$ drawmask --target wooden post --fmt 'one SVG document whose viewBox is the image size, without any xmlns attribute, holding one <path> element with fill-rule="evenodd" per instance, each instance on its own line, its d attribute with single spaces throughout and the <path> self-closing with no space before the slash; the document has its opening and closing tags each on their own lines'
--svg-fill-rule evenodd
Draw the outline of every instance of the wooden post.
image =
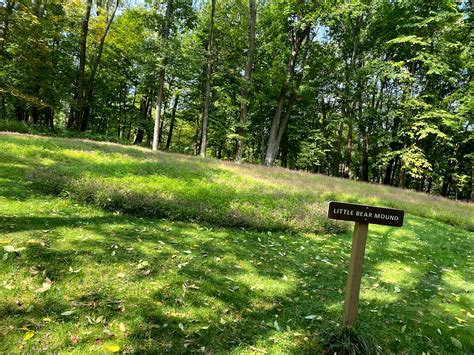
<svg viewBox="0 0 474 355">
<path fill-rule="evenodd" d="M 344 313 L 343 322 L 344 326 L 353 326 L 357 318 L 362 269 L 369 224 L 376 224 L 400 227 L 403 225 L 404 211 L 394 209 L 332 201 L 329 203 L 328 218 L 337 220 L 356 221 L 354 228 L 350 263 L 347 282 L 347 287 L 344 308 Z"/>
<path fill-rule="evenodd" d="M 354 228 L 352 244 L 351 256 L 348 275 L 346 295 L 344 307 L 344 315 L 343 322 L 344 326 L 353 326 L 357 317 L 358 309 L 360 285 L 361 283 L 362 269 L 368 230 L 368 223 L 362 223 L 356 222 Z"/>
</svg>

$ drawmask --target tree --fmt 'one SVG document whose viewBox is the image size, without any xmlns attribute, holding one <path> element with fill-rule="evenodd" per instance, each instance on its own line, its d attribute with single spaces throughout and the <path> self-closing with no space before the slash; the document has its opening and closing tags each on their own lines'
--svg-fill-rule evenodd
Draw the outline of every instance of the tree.
<svg viewBox="0 0 474 355">
<path fill-rule="evenodd" d="M 102 2 L 99 3 L 97 8 L 98 16 L 104 10 L 106 11 L 105 27 L 100 38 L 96 55 L 91 66 L 91 71 L 87 83 L 85 83 L 85 67 L 87 51 L 87 41 L 89 24 L 92 5 L 92 0 L 87 0 L 85 14 L 82 20 L 81 35 L 78 76 L 75 105 L 74 110 L 74 126 L 77 131 L 85 131 L 87 127 L 89 112 L 89 106 L 92 98 L 95 81 L 98 69 L 101 62 L 102 55 L 106 38 L 116 14 L 118 8 L 120 4 L 120 0 L 115 0 L 114 4 L 109 15 L 109 1 L 106 2 L 106 8 L 102 9 Z"/>
<path fill-rule="evenodd" d="M 204 99 L 202 119 L 202 131 L 201 138 L 200 155 L 203 159 L 206 157 L 208 125 L 209 114 L 210 94 L 212 75 L 212 58 L 214 42 L 214 27 L 215 9 L 215 5 L 216 0 L 211 0 L 211 9 L 210 20 L 209 37 L 207 53 L 206 66 L 206 79 L 204 95 Z"/>
<path fill-rule="evenodd" d="M 157 95 L 156 103 L 155 120 L 153 135 L 153 142 L 152 149 L 157 152 L 158 149 L 159 139 L 160 135 L 161 115 L 163 100 L 163 95 L 165 79 L 166 68 L 166 53 L 164 53 L 162 60 L 162 65 L 159 76 Z M 162 37 L 163 39 L 163 45 L 166 49 L 170 30 L 170 24 L 172 20 L 173 8 L 173 0 L 168 0 L 167 3 Z"/>
<path fill-rule="evenodd" d="M 241 162 L 243 153 L 245 136 L 245 129 L 247 118 L 247 114 L 248 102 L 250 94 L 250 86 L 251 76 L 255 52 L 255 40 L 256 14 L 256 0 L 249 0 L 249 28 L 248 32 L 249 41 L 247 54 L 247 58 L 244 75 L 244 81 L 241 95 L 241 99 L 239 119 L 239 124 L 237 134 L 237 144 L 235 156 L 235 162 Z"/>
</svg>

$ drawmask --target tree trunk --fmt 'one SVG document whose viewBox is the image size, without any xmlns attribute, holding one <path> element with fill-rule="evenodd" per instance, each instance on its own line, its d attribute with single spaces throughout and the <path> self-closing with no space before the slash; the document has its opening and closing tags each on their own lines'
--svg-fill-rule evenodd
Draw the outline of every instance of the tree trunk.
<svg viewBox="0 0 474 355">
<path fill-rule="evenodd" d="M 366 128 L 364 133 L 363 140 L 363 149 L 362 170 L 362 177 L 363 181 L 368 182 L 369 180 L 369 148 L 368 135 L 367 128 Z"/>
<path fill-rule="evenodd" d="M 49 128 L 53 131 L 54 131 L 54 110 L 50 107 L 48 107 L 44 109 L 44 122 L 45 126 Z"/>
<path fill-rule="evenodd" d="M 166 110 L 168 106 L 168 103 L 170 99 L 170 94 L 166 94 L 164 95 L 163 112 L 161 116 L 159 132 L 158 140 L 158 144 L 161 145 L 162 141 L 163 131 L 165 126 L 166 118 Z M 171 92 L 171 83 L 169 86 L 169 92 Z"/>
<path fill-rule="evenodd" d="M 400 169 L 399 179 L 399 183 L 398 187 L 403 188 L 405 188 L 406 178 L 406 174 L 405 169 L 401 168 Z"/>
<path fill-rule="evenodd" d="M 3 15 L 0 25 L 0 57 L 1 59 L 4 55 L 9 27 L 10 17 L 12 11 L 16 1 L 7 0 L 4 5 L 5 9 Z M 1 118 L 6 120 L 6 106 L 5 97 L 4 93 L 0 93 L 1 109 Z"/>
<path fill-rule="evenodd" d="M 120 4 L 120 0 L 116 0 L 114 8 L 110 17 L 107 21 L 106 26 L 102 35 L 100 39 L 97 55 L 93 63 L 89 80 L 87 84 L 86 90 L 82 100 L 81 100 L 79 108 L 76 112 L 76 129 L 81 131 L 85 131 L 87 127 L 87 123 L 90 112 L 90 103 L 92 99 L 95 80 L 101 60 L 102 55 L 106 37 L 109 31 L 111 25 L 115 17 L 115 15 Z M 87 39 L 87 32 L 86 34 L 86 41 Z"/>
<path fill-rule="evenodd" d="M 22 106 L 21 106 L 17 103 L 15 106 L 15 116 L 18 121 L 24 121 L 24 110 Z"/>
<path fill-rule="evenodd" d="M 444 177 L 443 180 L 441 191 L 441 195 L 445 197 L 449 196 L 448 195 L 449 186 L 451 181 L 451 176 L 449 172 L 447 172 Z"/>
<path fill-rule="evenodd" d="M 170 125 L 165 149 L 169 149 L 170 146 L 173 133 L 175 121 L 176 112 L 179 100 L 179 94 L 176 94 L 174 102 L 170 120 Z"/>
<path fill-rule="evenodd" d="M 133 143 L 134 145 L 138 145 L 142 143 L 143 142 L 144 134 L 144 130 L 142 129 L 137 129 L 135 133 L 135 135 Z"/>
<path fill-rule="evenodd" d="M 250 85 L 252 69 L 255 51 L 255 38 L 256 16 L 256 0 L 249 0 L 249 41 L 249 47 L 247 55 L 247 59 L 244 76 L 244 84 L 241 95 L 242 96 L 241 100 L 239 120 L 239 126 L 237 132 L 238 136 L 237 141 L 235 161 L 240 164 L 243 154 L 245 134 L 245 128 L 247 117 L 248 102 L 250 94 Z"/>
<path fill-rule="evenodd" d="M 422 177 L 422 178 L 419 183 L 417 189 L 417 191 L 423 192 L 424 191 L 424 187 L 426 178 L 424 174 Z"/>
<path fill-rule="evenodd" d="M 161 113 L 163 101 L 163 97 L 165 78 L 166 71 L 165 69 L 167 62 L 167 56 L 168 55 L 164 54 L 162 60 L 162 67 L 160 71 L 158 85 L 156 104 L 155 119 L 153 134 L 152 150 L 157 151 L 158 149 L 160 133 L 161 121 Z M 165 48 L 165 54 L 169 35 L 173 12 L 173 0 L 167 0 L 166 15 L 164 23 L 163 36 L 163 45 Z"/>
<path fill-rule="evenodd" d="M 347 143 L 345 155 L 345 160 L 343 173 L 343 177 L 345 178 L 349 178 L 350 176 L 350 169 L 352 160 L 353 140 L 353 127 L 352 116 L 348 124 Z"/>
<path fill-rule="evenodd" d="M 273 118 L 267 145 L 267 147 L 264 164 L 267 166 L 272 166 L 278 153 L 281 138 L 286 128 L 288 122 L 292 107 L 296 98 L 296 94 L 303 75 L 304 65 L 309 47 L 309 41 L 310 25 L 299 31 L 293 41 L 292 46 L 292 50 L 286 70 L 286 77 L 279 94 L 276 111 Z M 283 112 L 283 108 L 291 82 L 294 77 L 298 55 L 305 40 L 307 43 L 301 71 L 296 84 L 291 94 L 283 120 L 281 118 Z"/>
<path fill-rule="evenodd" d="M 38 123 L 38 107 L 34 106 L 35 105 L 30 105 L 28 112 L 28 118 L 27 123 L 30 125 L 34 125 Z"/>
<path fill-rule="evenodd" d="M 344 126 L 344 122 L 342 121 L 341 121 L 338 128 L 337 140 L 336 149 L 332 171 L 332 175 L 335 176 L 339 177 L 340 175 L 340 160 L 342 137 L 343 130 Z"/>
<path fill-rule="evenodd" d="M 210 89 L 212 77 L 212 56 L 214 36 L 214 28 L 215 6 L 215 0 L 211 0 L 211 11 L 210 28 L 209 41 L 207 55 L 206 77 L 206 81 L 204 97 L 204 103 L 202 121 L 202 130 L 200 152 L 201 157 L 204 158 L 206 157 L 207 142 L 208 118 L 209 114 L 210 94 Z"/>
<path fill-rule="evenodd" d="M 75 102 L 73 118 L 74 125 L 76 130 L 80 131 L 82 122 L 81 123 L 82 117 L 81 110 L 83 107 L 83 100 L 85 80 L 85 67 L 86 59 L 87 39 L 89 26 L 89 22 L 92 5 L 92 0 L 87 0 L 86 9 L 84 16 L 82 19 L 81 33 L 80 46 L 79 65 L 77 78 L 75 98 Z"/>
<path fill-rule="evenodd" d="M 391 185 L 392 179 L 392 171 L 395 160 L 394 158 L 390 159 L 387 165 L 385 172 L 383 184 L 386 185 Z"/>
<path fill-rule="evenodd" d="M 2 94 L 0 94 L 1 108 L 1 117 L 2 119 L 6 119 L 6 103 L 5 96 Z"/>
</svg>

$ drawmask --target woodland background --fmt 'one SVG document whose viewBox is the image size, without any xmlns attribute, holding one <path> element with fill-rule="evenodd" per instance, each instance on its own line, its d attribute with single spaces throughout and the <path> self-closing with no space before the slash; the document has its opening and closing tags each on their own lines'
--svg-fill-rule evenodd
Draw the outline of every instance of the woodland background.
<svg viewBox="0 0 474 355">
<path fill-rule="evenodd" d="M 190 154 L 272 165 L 419 190 L 458 199 L 470 199 L 472 195 L 474 102 L 472 94 L 472 1 L 418 0 L 311 1 L 297 0 L 203 1 L 169 0 L 165 1 L 77 0 L 0 1 L 0 129 L 5 130 L 40 130 L 58 134 L 119 141 Z"/>
</svg>

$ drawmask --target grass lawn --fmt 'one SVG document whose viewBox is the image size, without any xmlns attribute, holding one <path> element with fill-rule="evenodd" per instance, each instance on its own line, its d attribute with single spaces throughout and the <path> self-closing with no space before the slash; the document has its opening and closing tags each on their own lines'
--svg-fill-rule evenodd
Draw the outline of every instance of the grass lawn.
<svg viewBox="0 0 474 355">
<path fill-rule="evenodd" d="M 473 293 L 474 205 L 407 191 L 309 174 L 201 159 L 103 143 L 2 133 L 0 137 L 0 271 L 0 353 L 43 351 L 52 352 L 220 352 L 319 353 L 324 338 L 338 327 L 341 321 L 345 284 L 350 252 L 351 223 L 329 221 L 325 216 L 329 199 L 403 208 L 407 212 L 402 229 L 370 225 L 362 285 L 358 331 L 370 336 L 379 350 L 386 352 L 474 353 L 474 300 Z"/>
</svg>

